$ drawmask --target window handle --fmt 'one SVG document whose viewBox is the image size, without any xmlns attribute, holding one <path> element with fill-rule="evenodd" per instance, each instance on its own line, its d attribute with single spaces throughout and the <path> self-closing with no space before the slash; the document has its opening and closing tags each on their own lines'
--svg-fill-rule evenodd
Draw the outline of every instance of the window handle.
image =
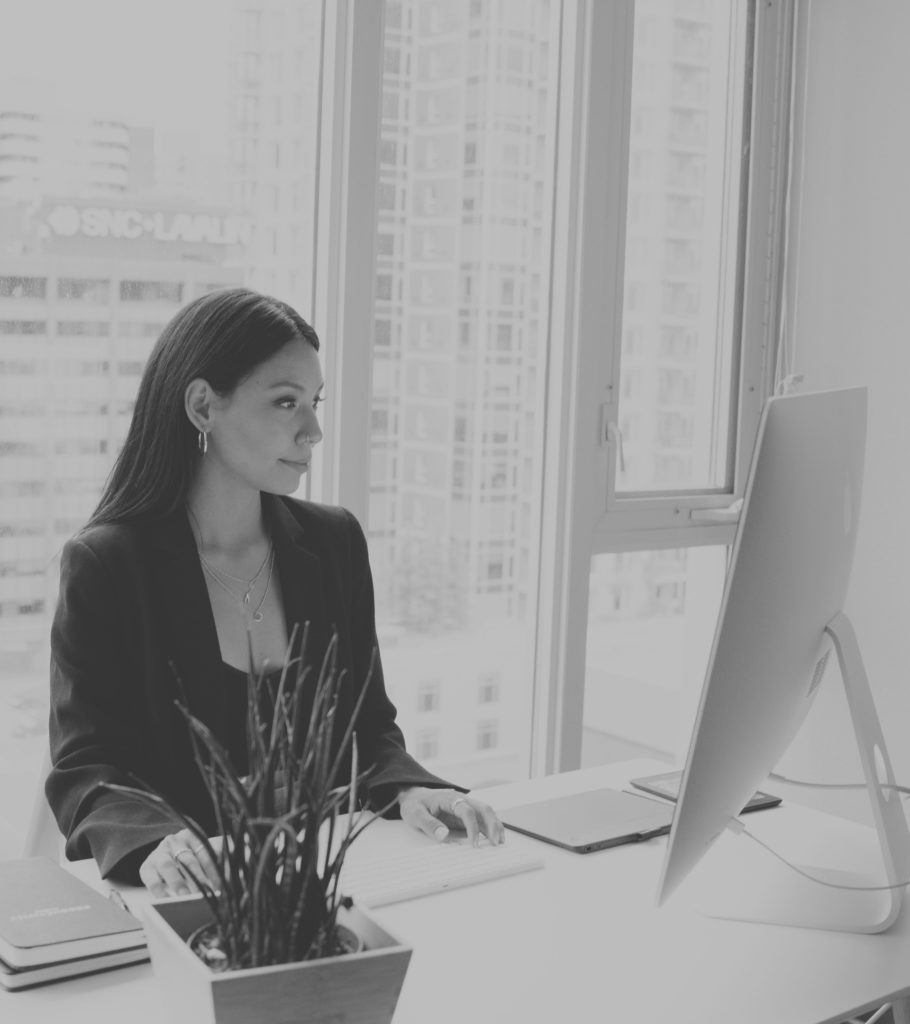
<svg viewBox="0 0 910 1024">
<path fill-rule="evenodd" d="M 626 468 L 625 463 L 622 431 L 615 422 L 611 421 L 607 423 L 606 432 L 606 437 L 609 444 L 615 445 L 617 452 L 620 472 L 624 474 Z"/>
<path fill-rule="evenodd" d="M 727 507 L 721 508 L 714 508 L 692 509 L 690 513 L 690 520 L 694 522 L 724 524 L 736 524 L 739 519 L 744 499 L 740 498 Z"/>
</svg>

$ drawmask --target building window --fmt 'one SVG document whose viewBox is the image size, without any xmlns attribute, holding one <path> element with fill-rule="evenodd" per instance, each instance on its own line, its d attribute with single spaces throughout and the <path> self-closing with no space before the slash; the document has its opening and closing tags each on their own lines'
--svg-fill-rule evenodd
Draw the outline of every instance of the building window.
<svg viewBox="0 0 910 1024">
<path fill-rule="evenodd" d="M 504 573 L 504 566 L 502 558 L 492 560 L 487 563 L 486 579 L 490 581 L 498 581 L 502 580 Z"/>
<path fill-rule="evenodd" d="M 117 326 L 117 335 L 122 338 L 157 338 L 164 326 L 163 324 L 143 322 L 120 322 Z"/>
<path fill-rule="evenodd" d="M 181 303 L 183 296 L 183 284 L 178 282 L 125 280 L 120 283 L 119 293 L 121 301 L 145 302 L 156 302 Z"/>
<path fill-rule="evenodd" d="M 34 335 L 45 334 L 47 329 L 47 321 L 3 320 L 0 323 L 0 334 L 7 335 Z"/>
<path fill-rule="evenodd" d="M 476 737 L 476 751 L 487 751 L 495 749 L 498 745 L 498 723 L 495 721 L 486 721 L 478 723 Z"/>
<path fill-rule="evenodd" d="M 392 279 L 391 275 L 385 274 L 377 275 L 376 282 L 376 300 L 390 301 L 392 297 Z"/>
<path fill-rule="evenodd" d="M 483 704 L 487 704 L 498 703 L 500 696 L 500 684 L 498 674 L 494 673 L 482 676 L 478 688 L 478 703 Z"/>
<path fill-rule="evenodd" d="M 378 205 L 380 210 L 394 210 L 396 203 L 396 189 L 394 184 L 381 183 L 379 187 L 378 198 Z"/>
<path fill-rule="evenodd" d="M 438 757 L 439 753 L 439 738 L 438 733 L 434 730 L 425 730 L 417 733 L 415 745 L 415 756 L 419 762 L 426 761 Z"/>
<path fill-rule="evenodd" d="M 2 276 L 0 280 L 0 298 L 29 298 L 44 299 L 46 294 L 46 278 L 36 277 Z"/>
<path fill-rule="evenodd" d="M 57 336 L 108 336 L 110 332 L 110 323 L 106 321 L 59 321 L 57 327 Z"/>
<path fill-rule="evenodd" d="M 376 319 L 374 325 L 374 345 L 386 348 L 390 346 L 391 342 L 391 322 L 386 319 Z"/>
<path fill-rule="evenodd" d="M 440 707 L 440 687 L 438 682 L 426 682 L 420 684 L 418 691 L 417 702 L 417 710 L 421 713 L 428 713 L 438 711 Z"/>
</svg>

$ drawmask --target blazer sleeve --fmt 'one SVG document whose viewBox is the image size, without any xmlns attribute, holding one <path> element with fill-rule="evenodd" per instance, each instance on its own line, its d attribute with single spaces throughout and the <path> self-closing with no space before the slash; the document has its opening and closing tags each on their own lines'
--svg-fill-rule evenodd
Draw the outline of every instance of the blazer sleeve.
<svg viewBox="0 0 910 1024">
<path fill-rule="evenodd" d="M 366 539 L 360 524 L 351 512 L 344 510 L 349 523 L 352 575 L 351 624 L 354 678 L 359 688 L 370 672 L 370 682 L 357 725 L 358 742 L 362 763 L 371 764 L 374 769 L 366 781 L 369 805 L 377 810 L 389 804 L 402 789 L 417 786 L 466 790 L 427 771 L 407 752 L 404 737 L 396 721 L 396 709 L 386 691 L 376 632 L 374 593 Z M 399 816 L 397 804 L 387 814 L 390 818 Z"/>
<path fill-rule="evenodd" d="M 135 786 L 144 773 L 144 752 L 149 744 L 136 663 L 128 653 L 138 631 L 129 624 L 132 603 L 93 547 L 77 539 L 68 543 L 62 553 L 60 592 L 51 632 L 50 701 L 50 747 L 52 768 L 45 784 L 46 796 L 66 841 L 66 856 L 71 859 L 95 857 L 103 877 L 112 875 L 136 882 L 139 862 L 164 836 L 181 828 L 183 823 L 133 798 L 103 790 L 100 785 L 111 782 Z"/>
</svg>

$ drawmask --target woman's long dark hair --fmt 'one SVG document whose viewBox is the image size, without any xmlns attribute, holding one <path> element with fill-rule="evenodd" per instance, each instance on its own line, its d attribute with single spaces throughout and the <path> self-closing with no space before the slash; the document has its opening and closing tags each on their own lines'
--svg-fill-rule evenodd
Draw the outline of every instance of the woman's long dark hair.
<svg viewBox="0 0 910 1024">
<path fill-rule="evenodd" d="M 143 372 L 127 437 L 109 476 L 99 503 L 86 526 L 167 515 L 184 504 L 198 464 L 198 433 L 186 415 L 184 401 L 186 387 L 195 378 L 205 379 L 218 394 L 228 394 L 262 363 L 294 339 L 306 340 L 318 351 L 319 341 L 314 329 L 288 304 L 245 288 L 231 288 L 204 295 L 181 309 L 163 329 Z"/>
</svg>

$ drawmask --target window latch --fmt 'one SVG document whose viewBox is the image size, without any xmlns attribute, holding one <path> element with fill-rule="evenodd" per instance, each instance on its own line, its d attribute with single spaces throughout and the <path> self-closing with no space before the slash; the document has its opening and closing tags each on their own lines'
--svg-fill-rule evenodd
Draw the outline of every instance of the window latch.
<svg viewBox="0 0 910 1024">
<path fill-rule="evenodd" d="M 625 463 L 622 431 L 614 421 L 608 421 L 606 425 L 605 434 L 606 442 L 615 446 L 617 452 L 620 472 L 624 473 L 626 468 Z"/>
</svg>

